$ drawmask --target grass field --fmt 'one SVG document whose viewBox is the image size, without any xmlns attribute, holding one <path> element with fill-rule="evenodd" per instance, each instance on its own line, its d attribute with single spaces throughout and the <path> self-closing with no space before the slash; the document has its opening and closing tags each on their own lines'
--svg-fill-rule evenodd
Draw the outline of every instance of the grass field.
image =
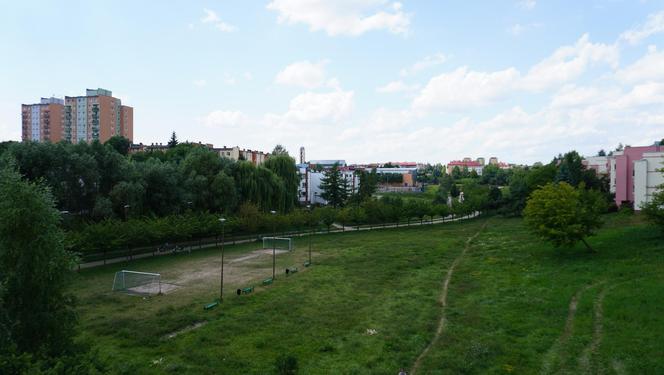
<svg viewBox="0 0 664 375">
<path fill-rule="evenodd" d="M 217 297 L 219 285 L 219 250 L 204 250 L 187 255 L 167 256 L 81 271 L 73 292 L 78 296 L 82 338 L 93 342 L 115 373 L 188 373 L 273 374 L 278 356 L 296 357 L 300 374 L 395 374 L 401 366 L 409 370 L 425 348 L 431 346 L 418 367 L 418 374 L 495 373 L 606 373 L 629 374 L 664 373 L 664 246 L 658 230 L 641 223 L 638 217 L 612 215 L 598 235 L 590 240 L 599 253 L 590 255 L 581 248 L 557 250 L 529 235 L 520 219 L 478 219 L 462 223 L 316 236 L 313 240 L 314 266 L 302 271 L 301 263 L 306 257 L 307 239 L 297 239 L 295 252 L 277 256 L 277 281 L 241 298 L 231 293 L 236 287 L 254 284 L 271 275 L 271 257 L 253 253 L 259 245 L 247 244 L 227 248 L 227 285 L 224 304 L 214 310 L 204 311 L 202 306 Z M 110 292 L 114 271 L 124 269 L 162 273 L 163 279 L 182 286 L 169 294 L 146 299 Z M 442 334 L 433 341 L 442 313 L 440 299 L 442 283 L 456 259 L 448 290 Z M 298 264 L 301 272 L 288 277 L 283 274 L 284 267 Z M 466 248 L 467 239 L 479 233 Z"/>
</svg>

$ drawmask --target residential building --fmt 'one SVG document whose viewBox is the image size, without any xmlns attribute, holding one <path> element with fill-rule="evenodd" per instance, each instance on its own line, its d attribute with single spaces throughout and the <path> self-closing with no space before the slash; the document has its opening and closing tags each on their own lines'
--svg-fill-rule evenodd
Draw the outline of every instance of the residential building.
<svg viewBox="0 0 664 375">
<path fill-rule="evenodd" d="M 607 175 L 609 172 L 609 156 L 593 156 L 584 158 L 583 163 L 588 169 L 594 169 L 598 175 Z"/>
<path fill-rule="evenodd" d="M 64 103 L 63 99 L 53 97 L 49 98 L 41 98 L 40 103 L 32 104 L 22 104 L 22 141 L 35 141 L 39 142 L 43 141 L 56 142 L 61 141 L 63 136 L 63 115 Z"/>
<path fill-rule="evenodd" d="M 259 165 L 265 162 L 269 158 L 269 153 L 265 153 L 265 152 L 247 149 L 241 149 L 237 146 L 231 147 L 227 147 L 225 146 L 221 148 L 211 148 L 216 152 L 222 157 L 228 158 L 237 161 L 242 160 L 246 160 L 251 162 L 256 165 Z"/>
<path fill-rule="evenodd" d="M 322 181 L 325 175 L 325 170 L 330 169 L 336 162 L 340 165 L 339 169 L 348 186 L 349 193 L 356 193 L 359 189 L 359 176 L 355 173 L 356 168 L 347 166 L 344 160 L 315 160 L 308 163 L 301 163 L 296 165 L 300 176 L 300 183 L 298 191 L 298 198 L 301 204 L 327 204 L 326 200 L 321 197 L 322 192 L 321 185 Z M 316 169 L 313 167 L 321 167 L 321 169 Z"/>
<path fill-rule="evenodd" d="M 464 158 L 463 162 L 458 160 L 456 161 L 452 161 L 447 164 L 447 174 L 451 174 L 455 167 L 458 167 L 462 172 L 465 168 L 470 172 L 474 171 L 481 177 L 484 166 L 476 161 L 470 160 L 470 158 Z"/>
<path fill-rule="evenodd" d="M 648 200 L 648 198 L 656 188 L 658 179 L 657 170 L 663 166 L 659 163 L 660 154 L 664 151 L 664 146 L 656 144 L 651 146 L 632 147 L 626 146 L 624 150 L 615 152 L 609 159 L 610 177 L 610 191 L 615 194 L 615 204 L 620 207 L 624 204 L 633 205 L 636 210 L 640 210 L 640 204 Z"/>
<path fill-rule="evenodd" d="M 641 159 L 634 162 L 634 207 L 638 210 L 646 203 L 650 202 L 654 193 L 664 186 L 664 152 L 651 152 L 653 153 L 644 153 Z M 664 151 L 664 147 L 659 148 Z"/>
<path fill-rule="evenodd" d="M 133 108 L 123 105 L 120 99 L 113 97 L 110 90 L 99 88 L 86 90 L 86 95 L 74 97 L 65 96 L 63 139 L 73 143 L 99 141 L 103 143 L 113 136 L 122 136 L 133 141 Z"/>
</svg>

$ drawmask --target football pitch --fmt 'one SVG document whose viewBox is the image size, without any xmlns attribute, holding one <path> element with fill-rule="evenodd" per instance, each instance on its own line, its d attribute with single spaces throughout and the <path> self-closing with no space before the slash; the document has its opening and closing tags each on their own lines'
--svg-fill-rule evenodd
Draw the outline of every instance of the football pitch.
<svg viewBox="0 0 664 375">
<path fill-rule="evenodd" d="M 294 250 L 276 255 L 276 279 L 268 286 L 261 281 L 272 276 L 272 253 L 259 243 L 226 246 L 224 302 L 210 310 L 202 308 L 219 297 L 221 250 L 208 249 L 186 254 L 169 255 L 80 271 L 73 290 L 78 298 L 81 338 L 94 344 L 114 373 L 187 373 L 270 374 L 296 365 L 300 374 L 395 374 L 401 368 L 423 374 L 490 373 L 664 373 L 664 348 L 660 342 L 664 331 L 664 248 L 660 234 L 637 218 L 612 215 L 598 235 L 590 240 L 599 252 L 589 255 L 581 248 L 557 250 L 529 235 L 520 219 L 485 218 L 439 225 L 313 236 L 313 266 L 302 267 L 308 256 L 308 238 L 295 238 Z M 110 291 L 115 273 L 121 269 L 160 273 L 162 282 L 175 286 L 162 295 L 147 298 Z M 254 286 L 254 292 L 237 296 L 236 289 Z M 299 272 L 287 276 L 284 269 L 297 266 Z"/>
</svg>

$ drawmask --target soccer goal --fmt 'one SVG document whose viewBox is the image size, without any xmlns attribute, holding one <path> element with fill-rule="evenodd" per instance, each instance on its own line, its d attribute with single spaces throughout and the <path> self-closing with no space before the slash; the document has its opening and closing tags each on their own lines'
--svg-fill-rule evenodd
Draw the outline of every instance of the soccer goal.
<svg viewBox="0 0 664 375">
<path fill-rule="evenodd" d="M 135 271 L 122 270 L 115 273 L 112 290 L 122 292 L 129 294 L 146 295 L 161 294 L 161 283 L 160 274 L 156 273 L 139 272 Z"/>
<path fill-rule="evenodd" d="M 282 237 L 263 237 L 263 249 L 270 249 L 274 248 L 282 250 L 286 250 L 290 251 L 293 250 L 293 245 L 292 238 Z"/>
</svg>

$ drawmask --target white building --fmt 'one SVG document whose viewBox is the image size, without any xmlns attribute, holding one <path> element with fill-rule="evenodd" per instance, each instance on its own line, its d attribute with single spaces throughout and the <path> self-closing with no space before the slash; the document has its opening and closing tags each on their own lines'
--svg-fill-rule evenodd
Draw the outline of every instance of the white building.
<svg viewBox="0 0 664 375">
<path fill-rule="evenodd" d="M 650 153 L 644 153 L 642 159 L 634 161 L 634 208 L 638 209 L 651 200 L 653 195 L 664 183 L 664 174 L 662 170 L 664 167 L 664 152 L 652 152 Z"/>
<path fill-rule="evenodd" d="M 607 175 L 609 172 L 609 156 L 593 156 L 584 158 L 583 163 L 586 167 L 590 169 L 594 169 L 598 174 L 602 174 Z"/>
<path fill-rule="evenodd" d="M 301 204 L 328 204 L 321 196 L 322 190 L 320 186 L 325 173 L 321 171 L 314 171 L 309 167 L 314 164 L 312 160 L 311 164 L 298 164 L 297 166 L 300 177 L 300 182 L 298 192 L 298 199 Z M 356 175 L 354 171 L 344 166 L 340 171 L 344 179 L 347 181 L 349 189 L 349 193 L 356 193 L 359 188 L 359 176 Z M 315 165 L 334 165 L 336 161 L 330 163 L 316 163 Z"/>
</svg>

